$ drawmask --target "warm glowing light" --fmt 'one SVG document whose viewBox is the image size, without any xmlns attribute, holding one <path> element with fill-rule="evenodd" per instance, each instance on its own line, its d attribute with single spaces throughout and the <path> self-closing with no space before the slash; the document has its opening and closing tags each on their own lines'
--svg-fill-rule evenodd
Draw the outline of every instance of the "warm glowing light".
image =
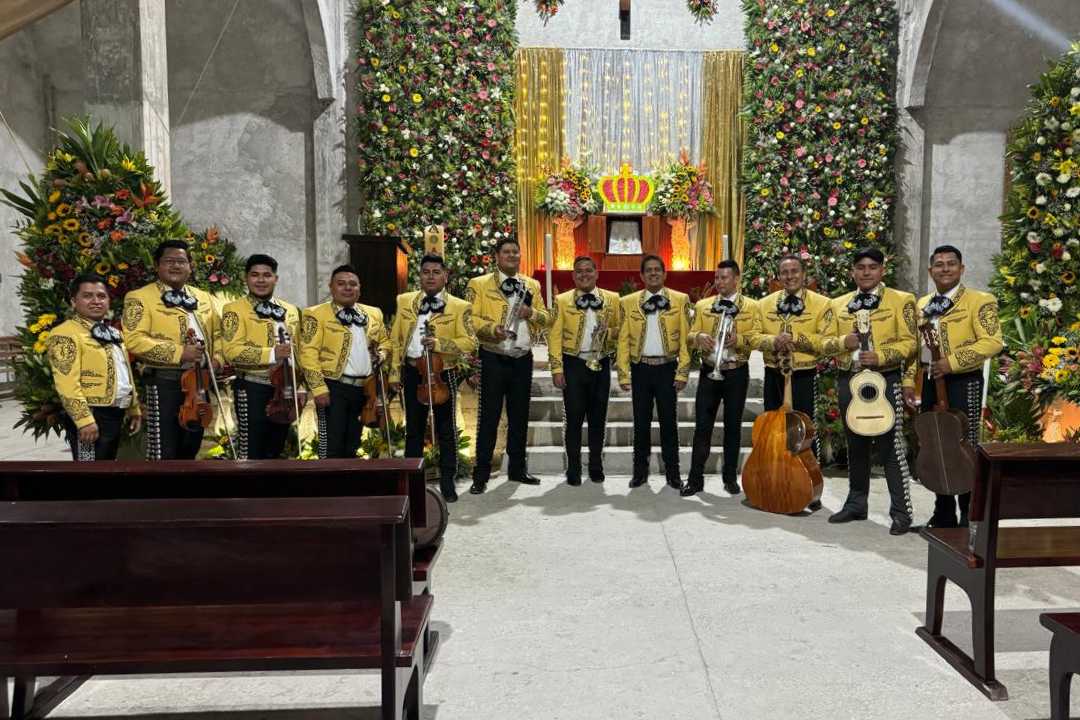
<svg viewBox="0 0 1080 720">
<path fill-rule="evenodd" d="M 574 230 L 581 221 L 562 217 L 556 217 L 554 222 L 556 227 L 555 240 L 555 253 L 554 264 L 556 269 L 563 270 L 572 270 L 576 252 L 574 236 Z"/>
</svg>

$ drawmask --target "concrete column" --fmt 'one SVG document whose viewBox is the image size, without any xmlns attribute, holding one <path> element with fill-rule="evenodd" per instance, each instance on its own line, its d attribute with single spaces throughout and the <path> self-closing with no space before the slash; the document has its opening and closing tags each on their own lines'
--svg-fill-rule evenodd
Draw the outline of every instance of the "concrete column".
<svg viewBox="0 0 1080 720">
<path fill-rule="evenodd" d="M 85 108 L 94 121 L 114 126 L 120 140 L 144 151 L 166 193 L 171 191 L 170 137 L 165 0 L 80 0 L 82 37 L 85 56 L 86 90 Z"/>
</svg>

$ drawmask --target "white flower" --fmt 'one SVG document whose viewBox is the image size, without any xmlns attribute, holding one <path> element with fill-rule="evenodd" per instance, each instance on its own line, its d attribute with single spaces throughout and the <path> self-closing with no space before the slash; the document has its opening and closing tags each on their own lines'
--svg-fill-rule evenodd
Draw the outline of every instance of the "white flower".
<svg viewBox="0 0 1080 720">
<path fill-rule="evenodd" d="M 1040 136 L 1036 138 L 1036 143 L 1041 146 L 1046 144 L 1046 139 L 1044 136 Z"/>
<path fill-rule="evenodd" d="M 1045 206 L 1048 201 L 1046 195 L 1038 195 L 1035 201 L 1036 205 Z"/>
<path fill-rule="evenodd" d="M 1045 127 L 1052 131 L 1056 131 L 1060 127 L 1060 123 L 1055 117 L 1049 117 L 1045 122 Z"/>
<path fill-rule="evenodd" d="M 1070 182 L 1072 178 L 1071 173 L 1064 172 L 1057 175 L 1057 182 L 1060 184 L 1066 184 Z"/>
<path fill-rule="evenodd" d="M 1046 268 L 1045 264 L 1041 262 L 1038 262 L 1035 267 L 1035 271 L 1040 274 L 1044 272 L 1045 272 Z"/>
<path fill-rule="evenodd" d="M 1063 228 L 1057 227 L 1053 231 L 1053 235 L 1056 237 L 1063 237 L 1066 231 Z M 1065 210 L 1068 210 L 1067 206 Z"/>
<path fill-rule="evenodd" d="M 1040 238 L 1038 234 L 1033 231 L 1029 231 L 1026 236 L 1026 240 L 1030 243 L 1031 242 L 1039 242 Z"/>
<path fill-rule="evenodd" d="M 1060 125 L 1062 130 L 1067 132 L 1073 130 L 1072 126 L 1070 122 L 1064 122 Z"/>
<path fill-rule="evenodd" d="M 1066 196 L 1070 198 L 1075 198 L 1080 196 L 1080 185 L 1074 186 L 1069 188 L 1066 192 Z"/>
<path fill-rule="evenodd" d="M 1063 251 L 1061 259 L 1063 261 L 1067 261 L 1071 259 L 1071 254 L 1067 251 Z"/>
<path fill-rule="evenodd" d="M 1036 177 L 1036 182 L 1040 187 L 1044 187 L 1049 184 L 1050 184 L 1052 180 L 1052 176 L 1044 172 L 1040 172 Z"/>
<path fill-rule="evenodd" d="M 1080 240 L 1079 240 L 1075 238 L 1070 238 L 1066 243 L 1066 245 L 1073 247 L 1080 246 Z"/>
<path fill-rule="evenodd" d="M 1075 98 L 1080 97 L 1080 86 L 1076 87 L 1073 87 L 1070 92 L 1070 95 Z"/>
</svg>

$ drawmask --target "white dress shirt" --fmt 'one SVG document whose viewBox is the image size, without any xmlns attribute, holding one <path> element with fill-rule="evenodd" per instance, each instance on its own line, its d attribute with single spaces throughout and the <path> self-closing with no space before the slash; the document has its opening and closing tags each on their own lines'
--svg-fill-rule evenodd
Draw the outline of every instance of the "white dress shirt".
<svg viewBox="0 0 1080 720">
<path fill-rule="evenodd" d="M 725 346 L 721 351 L 720 362 L 722 364 L 734 361 L 736 359 L 731 348 Z M 737 306 L 738 302 L 739 293 L 737 292 L 729 296 L 724 297 L 723 299 Z M 736 329 L 735 322 L 735 316 L 733 316 L 731 325 L 728 334 L 729 337 L 734 334 Z"/>
<path fill-rule="evenodd" d="M 348 329 L 351 335 L 351 346 L 348 358 L 343 370 L 343 375 L 354 377 L 365 377 L 372 374 L 372 363 L 367 341 L 366 328 L 350 325 Z"/>
<path fill-rule="evenodd" d="M 415 359 L 420 358 L 424 352 L 424 348 L 422 342 L 424 335 L 424 328 L 426 323 L 432 316 L 432 312 L 428 312 L 418 315 L 416 325 L 407 348 L 406 354 L 408 358 Z M 442 297 L 442 291 L 433 297 Z M 427 296 L 423 295 L 420 300 Z"/>
<path fill-rule="evenodd" d="M 597 324 L 597 313 L 591 308 L 584 310 L 584 315 L 581 345 L 579 350 L 579 354 L 584 354 L 592 351 L 592 342 Z"/>
<path fill-rule="evenodd" d="M 861 346 L 852 351 L 852 369 L 857 370 L 862 368 L 859 357 L 862 351 Z M 881 283 L 868 293 L 873 294 L 881 295 L 883 285 Z M 868 351 L 874 351 L 874 344 L 872 334 L 867 340 Z M 863 291 L 860 290 L 856 290 L 856 296 Z M 878 358 L 880 363 L 882 358 Z"/>
<path fill-rule="evenodd" d="M 924 343 L 920 343 L 921 347 L 921 361 L 926 364 L 932 363 L 932 355 L 929 347 Z M 943 295 L 951 301 L 953 300 L 959 289 L 959 283 Z M 941 315 L 930 320 L 935 330 L 940 330 Z"/>
<path fill-rule="evenodd" d="M 665 356 L 665 352 L 662 339 L 660 324 L 660 311 L 652 313 L 645 313 L 646 319 L 645 338 L 641 355 L 650 357 L 661 356 Z M 660 296 L 662 293 L 655 293 L 645 290 L 644 292 L 643 303 L 656 296 Z"/>
<path fill-rule="evenodd" d="M 126 408 L 130 406 L 132 399 L 133 385 L 127 362 L 126 351 L 118 344 L 110 344 L 110 352 L 112 353 L 116 377 L 116 387 L 114 399 L 114 406 L 121 408 Z"/>
<path fill-rule="evenodd" d="M 523 356 L 531 351 L 531 338 L 527 320 L 519 318 L 510 327 L 516 334 L 516 339 L 507 338 L 500 343 L 498 347 L 500 353 L 517 357 Z M 500 290 L 503 282 L 510 277 L 499 270 L 498 275 Z M 513 276 L 518 280 L 524 284 L 524 280 L 519 276 Z M 508 305 L 511 298 L 506 298 Z"/>
</svg>

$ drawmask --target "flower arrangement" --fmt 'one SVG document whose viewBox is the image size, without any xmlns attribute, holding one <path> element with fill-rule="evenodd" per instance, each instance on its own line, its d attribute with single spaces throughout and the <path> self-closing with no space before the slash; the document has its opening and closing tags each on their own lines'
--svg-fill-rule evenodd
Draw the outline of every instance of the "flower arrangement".
<svg viewBox="0 0 1080 720">
<path fill-rule="evenodd" d="M 1003 220 L 1002 252 L 995 259 L 995 272 L 990 285 L 998 299 L 1006 345 L 990 387 L 989 401 L 996 439 L 1038 439 L 1038 418 L 1055 399 L 1080 402 L 1080 379 L 1076 375 L 1075 353 L 1080 316 L 1080 292 L 1075 285 L 1080 268 L 1080 166 L 1072 157 L 1080 143 L 1080 45 L 1075 45 L 1031 87 L 1032 97 L 1022 118 L 1013 128 L 1007 150 L 1012 174 Z"/>
<path fill-rule="evenodd" d="M 749 130 L 742 173 L 747 197 L 746 276 L 751 295 L 764 295 L 781 255 L 795 250 L 804 255 L 822 293 L 832 294 L 850 287 L 850 259 L 857 247 L 875 246 L 890 254 L 895 187 L 893 163 L 897 135 L 895 104 L 892 97 L 896 71 L 897 10 L 889 0 L 845 0 L 831 4 L 801 0 L 743 0 L 748 46 L 743 106 Z"/>
<path fill-rule="evenodd" d="M 516 213 L 512 105 L 513 93 L 516 4 L 498 0 L 400 0 L 391 4 L 377 0 L 361 0 L 357 7 L 356 70 L 357 103 L 354 124 L 357 139 L 359 183 L 364 198 L 360 218 L 364 231 L 421 239 L 425 226 L 445 226 L 445 256 L 452 274 L 451 292 L 461 293 L 469 278 L 487 271 L 495 241 L 514 232 Z M 417 262 L 423 242 L 415 242 Z"/>
<path fill-rule="evenodd" d="M 687 0 L 688 9 L 697 23 L 702 24 L 711 23 L 718 11 L 716 0 Z"/>
<path fill-rule="evenodd" d="M 16 394 L 24 409 L 17 426 L 25 426 L 37 437 L 61 430 L 61 407 L 53 386 L 45 351 L 51 328 L 64 321 L 70 310 L 69 284 L 78 274 L 93 272 L 105 277 L 114 314 L 118 314 L 124 294 L 149 282 L 154 277 L 152 254 L 159 241 L 172 238 L 195 239 L 169 204 L 143 154 L 119 143 L 112 130 L 83 119 L 68 120 L 68 131 L 58 133 L 56 147 L 48 154 L 44 175 L 20 182 L 18 191 L 0 190 L 3 201 L 24 215 L 15 231 L 23 245 L 16 258 L 24 268 L 18 291 L 27 324 L 17 329 L 22 352 L 15 362 Z M 195 285 L 222 288 L 242 282 L 242 262 L 233 246 L 210 230 L 202 236 L 207 248 L 193 248 Z"/>
<path fill-rule="evenodd" d="M 683 150 L 678 161 L 660 169 L 654 173 L 656 184 L 654 194 L 648 209 L 651 214 L 690 220 L 696 219 L 700 215 L 714 212 L 713 190 L 707 178 L 705 165 L 694 166 L 690 163 L 688 154 Z"/>
<path fill-rule="evenodd" d="M 575 166 L 565 159 L 561 170 L 551 174 L 538 186 L 536 198 L 537 210 L 553 216 L 576 219 L 585 215 L 599 212 L 601 208 L 599 194 L 594 190 L 597 180 L 597 173 L 589 168 Z"/>
<path fill-rule="evenodd" d="M 558 11 L 566 0 L 534 0 L 536 11 L 539 16 L 545 25 Z"/>
</svg>

